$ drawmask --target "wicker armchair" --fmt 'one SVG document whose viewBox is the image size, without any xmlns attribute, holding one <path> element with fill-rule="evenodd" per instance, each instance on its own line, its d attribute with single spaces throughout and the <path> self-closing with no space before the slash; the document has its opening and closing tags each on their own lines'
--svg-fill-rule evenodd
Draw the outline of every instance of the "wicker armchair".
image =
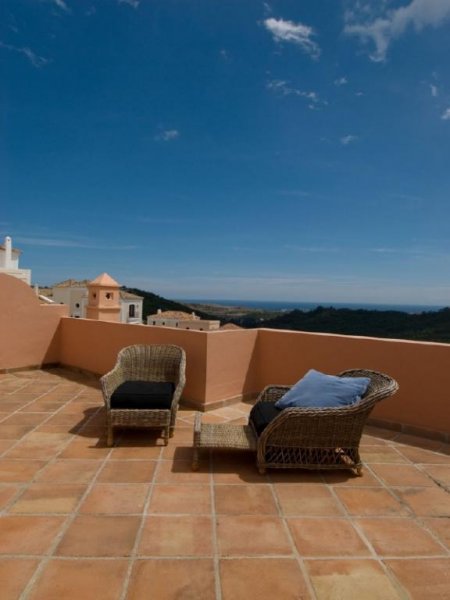
<svg viewBox="0 0 450 600">
<path fill-rule="evenodd" d="M 360 401 L 350 406 L 335 408 L 286 408 L 270 422 L 258 438 L 257 447 L 257 464 L 259 472 L 263 474 L 267 468 L 344 469 L 355 469 L 357 474 L 361 475 L 362 464 L 359 453 L 359 445 L 364 426 L 370 413 L 377 402 L 394 394 L 398 388 L 397 382 L 392 378 L 384 374 L 369 370 L 354 369 L 339 373 L 339 376 L 354 377 L 369 377 L 371 381 L 367 391 Z M 256 402 L 276 402 L 292 386 L 268 386 L 261 393 Z"/>
<path fill-rule="evenodd" d="M 101 382 L 107 417 L 107 443 L 110 447 L 113 443 L 113 433 L 115 427 L 149 427 L 162 429 L 165 445 L 173 434 L 179 401 L 185 384 L 185 353 L 183 349 L 174 345 L 133 345 L 122 349 L 119 353 L 115 367 L 108 373 L 101 378 Z M 115 408 L 111 406 L 111 399 L 115 391 L 126 382 L 132 382 L 173 383 L 173 392 L 166 408 L 160 408 L 157 401 L 155 408 L 149 408 L 148 404 L 153 402 L 148 400 L 142 408 Z"/>
</svg>

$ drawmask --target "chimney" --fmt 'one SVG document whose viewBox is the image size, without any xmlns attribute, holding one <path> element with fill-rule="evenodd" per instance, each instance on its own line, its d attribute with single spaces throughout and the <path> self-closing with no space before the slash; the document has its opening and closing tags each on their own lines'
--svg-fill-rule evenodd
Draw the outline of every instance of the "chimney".
<svg viewBox="0 0 450 600">
<path fill-rule="evenodd" d="M 157 313 L 158 315 L 162 314 L 162 310 L 161 309 L 157 309 Z"/>
<path fill-rule="evenodd" d="M 4 243 L 5 249 L 5 268 L 12 268 L 12 242 L 11 237 L 7 236 L 6 235 Z"/>
</svg>

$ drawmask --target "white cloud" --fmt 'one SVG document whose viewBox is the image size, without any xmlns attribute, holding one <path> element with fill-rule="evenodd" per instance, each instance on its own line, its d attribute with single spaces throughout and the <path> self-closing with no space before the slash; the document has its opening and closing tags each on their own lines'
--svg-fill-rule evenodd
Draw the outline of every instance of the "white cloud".
<svg viewBox="0 0 450 600">
<path fill-rule="evenodd" d="M 430 90 L 431 94 L 433 97 L 437 97 L 438 95 L 438 87 L 436 85 L 430 84 Z"/>
<path fill-rule="evenodd" d="M 346 77 L 343 77 L 336 79 L 334 82 L 335 85 L 338 86 L 346 85 L 348 82 L 347 78 Z"/>
<path fill-rule="evenodd" d="M 444 112 L 441 117 L 442 120 L 450 120 L 450 108 L 447 108 Z"/>
<path fill-rule="evenodd" d="M 49 63 L 49 60 L 45 58 L 34 53 L 30 48 L 26 47 L 19 47 L 7 44 L 0 41 L 0 47 L 8 50 L 14 52 L 21 54 L 27 58 L 34 67 L 39 68 L 44 66 Z"/>
<path fill-rule="evenodd" d="M 139 8 L 140 0 L 118 0 L 118 3 L 121 4 L 126 4 L 130 6 L 135 9 Z"/>
<path fill-rule="evenodd" d="M 53 3 L 59 8 L 65 11 L 69 12 L 70 10 L 65 1 L 63 0 L 53 0 Z"/>
<path fill-rule="evenodd" d="M 178 138 L 180 135 L 179 131 L 175 129 L 171 129 L 169 130 L 165 130 L 159 134 L 156 135 L 154 139 L 158 141 L 162 141 L 167 142 Z"/>
<path fill-rule="evenodd" d="M 297 23 L 281 19 L 268 18 L 264 20 L 264 24 L 268 31 L 272 34 L 274 41 L 278 43 L 283 42 L 292 43 L 298 45 L 308 54 L 313 58 L 317 59 L 320 55 L 321 51 L 319 46 L 312 38 L 315 34 L 314 30 L 310 27 L 301 23 Z"/>
<path fill-rule="evenodd" d="M 358 136 L 353 135 L 349 134 L 340 138 L 340 141 L 342 145 L 348 145 L 358 140 Z"/>
<path fill-rule="evenodd" d="M 406 30 L 412 27 L 418 32 L 427 27 L 438 27 L 450 18 L 450 0 L 412 0 L 408 5 L 386 11 L 384 15 L 372 20 L 364 20 L 363 12 L 357 16 L 355 13 L 347 14 L 347 20 L 352 21 L 345 26 L 344 33 L 360 37 L 364 42 L 371 41 L 375 44 L 375 52 L 369 56 L 375 62 L 381 62 L 385 60 L 391 42 L 404 34 Z M 364 22 L 357 22 L 362 17 Z"/>
<path fill-rule="evenodd" d="M 29 236 L 16 236 L 14 239 L 20 244 L 30 246 L 69 248 L 92 249 L 119 250 L 133 250 L 138 247 L 134 245 L 113 245 L 103 244 L 96 242 L 91 242 L 85 239 L 70 239 L 66 238 L 62 239 L 56 238 L 48 238 Z"/>
<path fill-rule="evenodd" d="M 272 80 L 266 83 L 266 88 L 279 95 L 286 96 L 293 95 L 304 98 L 310 101 L 309 108 L 312 109 L 316 109 L 329 103 L 321 99 L 315 91 L 305 91 L 292 87 L 287 80 Z"/>
</svg>

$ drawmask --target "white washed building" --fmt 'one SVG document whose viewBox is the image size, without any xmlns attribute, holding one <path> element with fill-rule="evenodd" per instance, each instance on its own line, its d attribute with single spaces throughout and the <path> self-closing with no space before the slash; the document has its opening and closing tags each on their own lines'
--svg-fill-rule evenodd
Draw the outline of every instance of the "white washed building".
<svg viewBox="0 0 450 600">
<path fill-rule="evenodd" d="M 2 273 L 13 276 L 25 282 L 26 284 L 31 285 L 31 270 L 19 268 L 19 259 L 21 251 L 12 247 L 12 241 L 11 237 L 7 236 L 4 241 L 4 244 L 0 244 L 0 273 Z"/>
</svg>

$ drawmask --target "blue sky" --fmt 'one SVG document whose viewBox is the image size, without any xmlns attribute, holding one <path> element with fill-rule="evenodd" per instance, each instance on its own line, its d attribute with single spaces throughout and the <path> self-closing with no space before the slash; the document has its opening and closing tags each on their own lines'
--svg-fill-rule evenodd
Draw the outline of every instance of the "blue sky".
<svg viewBox="0 0 450 600">
<path fill-rule="evenodd" d="M 0 11 L 0 239 L 9 234 L 22 251 L 21 266 L 32 269 L 33 281 L 44 286 L 67 278 L 92 278 L 105 271 L 122 283 L 176 298 L 226 298 L 306 301 L 450 304 L 450 0 L 283 0 L 269 2 L 230 0 L 2 0 Z"/>
</svg>

